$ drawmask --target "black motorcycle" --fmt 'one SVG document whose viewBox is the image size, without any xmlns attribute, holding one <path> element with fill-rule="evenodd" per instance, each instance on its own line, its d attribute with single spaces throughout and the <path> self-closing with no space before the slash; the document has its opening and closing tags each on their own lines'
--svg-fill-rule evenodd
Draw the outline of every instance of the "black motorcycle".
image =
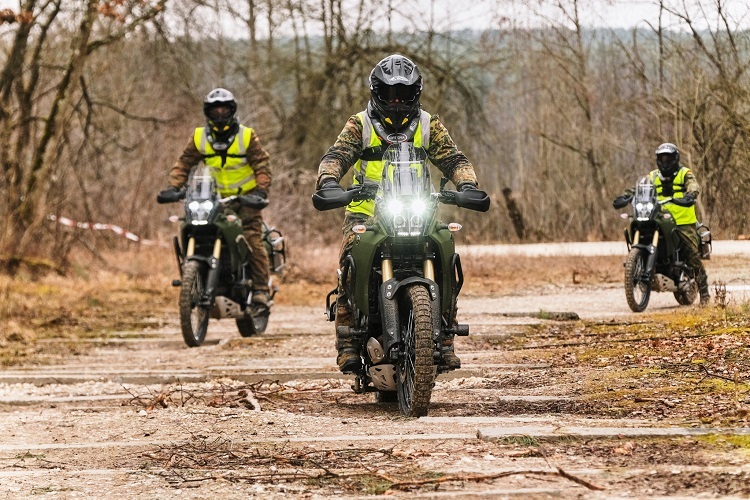
<svg viewBox="0 0 750 500">
<path fill-rule="evenodd" d="M 630 202 L 632 206 L 632 216 L 622 215 L 631 218 L 630 226 L 625 231 L 625 238 L 629 252 L 625 265 L 624 281 L 627 302 L 632 311 L 641 312 L 647 308 L 651 292 L 672 292 L 680 305 L 691 305 L 697 297 L 697 287 L 694 271 L 681 260 L 681 240 L 674 218 L 664 205 L 671 203 L 682 206 L 692 206 L 694 200 L 678 198 L 668 198 L 658 201 L 656 188 L 649 177 L 643 177 L 636 185 L 634 194 Z M 701 238 L 701 258 L 710 258 L 711 244 L 710 230 L 702 224 L 697 224 Z"/>
<path fill-rule="evenodd" d="M 182 335 L 186 344 L 191 347 L 201 346 L 207 333 L 209 318 L 234 318 L 241 336 L 248 337 L 265 331 L 277 288 L 270 282 L 271 296 L 268 305 L 260 305 L 252 302 L 252 283 L 248 260 L 251 250 L 243 235 L 242 223 L 238 216 L 226 209 L 232 204 L 243 203 L 258 209 L 267 206 L 268 200 L 252 195 L 220 198 L 213 177 L 209 175 L 194 175 L 190 180 L 187 191 L 176 192 L 171 199 L 156 199 L 161 203 L 175 202 L 185 199 L 185 218 L 169 217 L 174 221 L 182 220 L 179 239 L 176 235 L 173 242 L 181 279 L 172 281 L 173 286 L 180 287 L 179 309 Z M 280 232 L 265 225 L 262 240 L 269 256 L 271 273 L 279 273 L 286 262 L 285 242 Z"/>
</svg>

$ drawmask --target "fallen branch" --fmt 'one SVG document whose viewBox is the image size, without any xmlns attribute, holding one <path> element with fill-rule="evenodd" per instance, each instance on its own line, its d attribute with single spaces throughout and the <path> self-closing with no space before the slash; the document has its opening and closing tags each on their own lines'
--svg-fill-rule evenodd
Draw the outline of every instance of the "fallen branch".
<svg viewBox="0 0 750 500">
<path fill-rule="evenodd" d="M 515 475 L 559 476 L 574 482 L 591 490 L 602 491 L 605 489 L 566 472 L 558 467 L 556 471 L 527 470 L 513 471 L 507 471 L 499 473 L 487 475 L 460 475 L 444 476 L 437 478 L 407 481 L 402 481 L 391 484 L 390 489 L 405 490 L 420 486 L 450 482 L 472 481 L 476 482 L 492 480 Z M 389 480 L 389 478 L 379 475 L 382 479 Z"/>
</svg>

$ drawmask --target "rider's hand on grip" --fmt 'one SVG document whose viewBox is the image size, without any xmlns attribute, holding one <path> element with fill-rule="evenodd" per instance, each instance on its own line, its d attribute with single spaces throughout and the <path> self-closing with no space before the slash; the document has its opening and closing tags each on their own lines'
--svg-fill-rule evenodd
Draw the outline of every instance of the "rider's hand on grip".
<svg viewBox="0 0 750 500">
<path fill-rule="evenodd" d="M 185 191 L 178 188 L 174 186 L 169 186 L 169 187 L 159 192 L 156 198 L 157 203 L 161 204 L 172 203 L 179 201 L 185 197 Z"/>
<path fill-rule="evenodd" d="M 241 204 L 255 209 L 260 210 L 264 208 L 268 205 L 269 201 L 260 193 L 266 194 L 260 189 L 261 193 L 252 192 L 252 193 L 240 196 L 239 199 Z"/>
<path fill-rule="evenodd" d="M 477 190 L 477 186 L 473 183 L 469 182 L 464 182 L 466 183 L 462 183 L 457 186 L 459 192 L 463 192 L 469 190 Z"/>
<path fill-rule="evenodd" d="M 696 197 L 695 193 L 687 193 L 681 198 L 672 198 L 671 202 L 679 206 L 686 207 L 691 207 L 695 205 L 696 201 Z"/>
<path fill-rule="evenodd" d="M 632 199 L 632 195 L 628 194 L 624 194 L 614 199 L 612 204 L 615 209 L 619 209 L 623 208 L 628 205 Z"/>
</svg>

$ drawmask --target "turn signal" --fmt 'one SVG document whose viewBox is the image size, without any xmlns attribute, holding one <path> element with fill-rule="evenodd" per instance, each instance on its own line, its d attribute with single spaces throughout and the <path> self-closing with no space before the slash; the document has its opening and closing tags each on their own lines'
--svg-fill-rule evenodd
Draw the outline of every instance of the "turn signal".
<svg viewBox="0 0 750 500">
<path fill-rule="evenodd" d="M 462 229 L 462 225 L 454 222 L 455 223 L 450 223 L 448 224 L 448 228 L 450 232 L 456 232 Z"/>
<path fill-rule="evenodd" d="M 352 227 L 352 231 L 357 234 L 362 234 L 366 232 L 366 226 L 361 224 L 359 224 Z"/>
</svg>

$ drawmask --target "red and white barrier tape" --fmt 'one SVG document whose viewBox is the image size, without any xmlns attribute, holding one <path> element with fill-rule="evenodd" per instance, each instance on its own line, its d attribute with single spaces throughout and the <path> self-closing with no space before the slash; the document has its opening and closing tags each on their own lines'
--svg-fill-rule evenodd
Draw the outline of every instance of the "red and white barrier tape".
<svg viewBox="0 0 750 500">
<path fill-rule="evenodd" d="M 82 229 L 103 230 L 110 230 L 117 234 L 135 242 L 138 242 L 144 245 L 169 246 L 167 242 L 144 239 L 133 233 L 124 229 L 118 225 L 102 223 L 80 222 L 72 220 L 66 217 L 59 217 L 51 214 L 47 216 L 48 220 L 55 221 L 63 225 L 70 227 L 74 227 Z"/>
</svg>

